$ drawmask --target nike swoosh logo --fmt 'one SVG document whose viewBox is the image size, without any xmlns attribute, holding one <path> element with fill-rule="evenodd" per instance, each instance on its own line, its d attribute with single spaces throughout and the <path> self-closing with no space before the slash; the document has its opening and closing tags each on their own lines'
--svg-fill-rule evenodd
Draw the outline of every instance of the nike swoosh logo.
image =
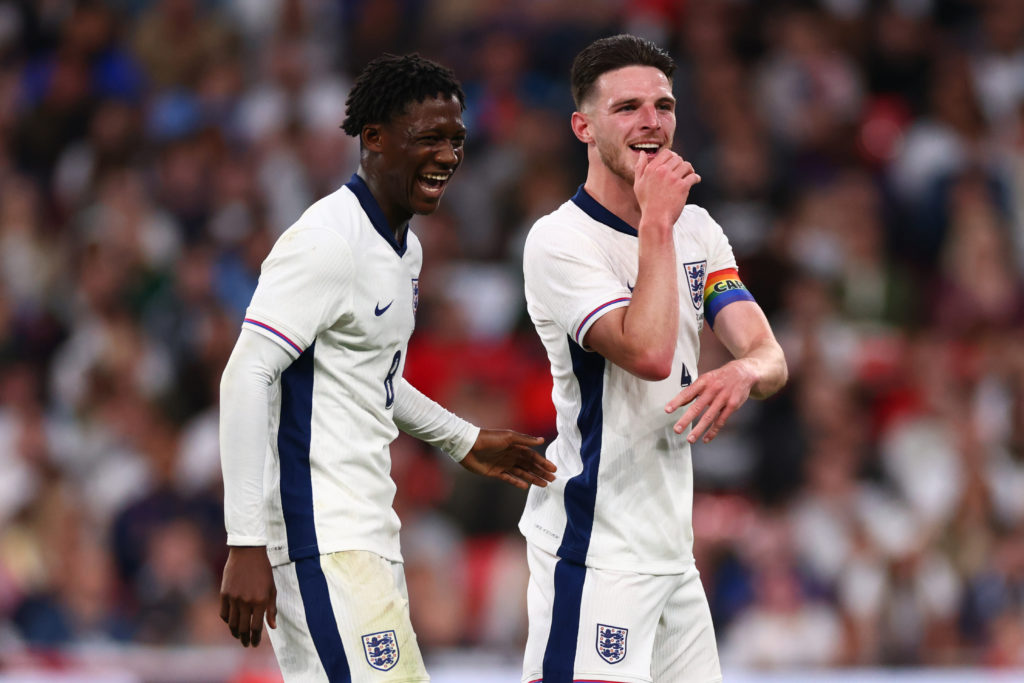
<svg viewBox="0 0 1024 683">
<path fill-rule="evenodd" d="M 627 287 L 631 293 L 635 290 L 634 289 L 635 285 L 631 285 L 627 280 Z"/>
<path fill-rule="evenodd" d="M 375 306 L 375 315 L 379 317 L 385 313 L 389 309 L 393 302 L 393 300 L 382 308 L 377 303 Z"/>
</svg>

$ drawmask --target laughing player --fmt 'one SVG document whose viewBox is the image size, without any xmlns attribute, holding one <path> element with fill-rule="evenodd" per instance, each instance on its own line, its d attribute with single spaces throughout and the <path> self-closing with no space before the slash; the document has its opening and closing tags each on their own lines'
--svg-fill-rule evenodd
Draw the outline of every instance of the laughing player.
<svg viewBox="0 0 1024 683">
<path fill-rule="evenodd" d="M 788 377 L 784 357 L 763 313 L 740 280 L 728 240 L 706 211 L 686 203 L 690 188 L 700 180 L 691 166 L 671 150 L 676 121 L 671 79 L 675 66 L 668 54 L 648 41 L 624 34 L 596 41 L 577 55 L 571 74 L 576 111 L 571 120 L 573 133 L 588 147 L 587 180 L 573 198 L 532 226 L 523 254 L 527 308 L 550 359 L 558 435 L 546 452 L 560 472 L 550 487 L 531 489 L 519 527 L 527 539 L 531 577 L 528 591 L 529 631 L 522 681 L 533 683 L 607 682 L 710 683 L 722 680 L 710 614 L 693 558 L 691 442 L 713 439 L 732 412 L 750 396 L 765 397 L 780 389 Z M 699 332 L 705 321 L 736 359 L 698 377 Z M 689 403 L 679 420 L 670 413 Z"/>
<path fill-rule="evenodd" d="M 345 186 L 311 206 L 279 239 L 262 266 L 261 276 L 221 382 L 221 446 L 229 552 L 221 588 L 221 616 L 243 646 L 259 645 L 265 616 L 285 681 L 376 682 L 429 681 L 410 622 L 390 470 L 389 444 L 401 429 L 446 451 L 470 471 L 501 479 L 520 488 L 546 484 L 555 468 L 531 448 L 542 440 L 503 430 L 480 430 L 436 405 L 402 379 L 407 341 L 413 331 L 422 253 L 418 240 L 408 227 L 411 216 L 433 212 L 464 155 L 463 91 L 449 70 L 417 56 L 385 56 L 368 64 L 349 95 L 343 130 L 360 140 L 361 166 Z"/>
</svg>

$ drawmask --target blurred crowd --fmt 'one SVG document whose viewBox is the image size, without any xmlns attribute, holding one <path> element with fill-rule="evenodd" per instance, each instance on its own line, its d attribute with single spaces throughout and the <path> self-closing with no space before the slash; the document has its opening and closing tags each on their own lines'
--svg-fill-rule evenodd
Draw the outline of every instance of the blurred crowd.
<svg viewBox="0 0 1024 683">
<path fill-rule="evenodd" d="M 585 149 L 570 135 L 568 73 L 573 54 L 596 37 L 626 31 L 656 40 L 677 58 L 678 150 L 704 178 L 690 196 L 722 224 L 734 247 L 742 278 L 766 311 L 787 354 L 792 380 L 779 396 L 746 405 L 714 442 L 694 452 L 696 552 L 726 666 L 1024 666 L 1024 3 L 1017 0 L 594 0 L 583 6 L 573 0 L 0 0 L 0 651 L 111 644 L 206 645 L 234 642 L 218 617 L 220 572 L 225 556 L 217 434 L 218 382 L 267 251 L 308 204 L 345 183 L 358 164 L 358 146 L 339 130 L 347 91 L 362 65 L 383 52 L 419 52 L 455 69 L 468 97 L 466 160 L 436 214 L 413 219 L 425 253 L 420 306 L 406 374 L 425 393 L 478 424 L 554 436 L 547 360 L 524 311 L 520 248 L 531 223 L 566 200 L 585 177 Z M 485 648 L 518 656 L 525 638 L 525 554 L 516 528 L 523 493 L 468 475 L 442 455 L 403 435 L 392 448 L 413 620 L 426 655 L 451 648 Z M 714 368 L 728 356 L 708 334 L 701 364 Z"/>
</svg>

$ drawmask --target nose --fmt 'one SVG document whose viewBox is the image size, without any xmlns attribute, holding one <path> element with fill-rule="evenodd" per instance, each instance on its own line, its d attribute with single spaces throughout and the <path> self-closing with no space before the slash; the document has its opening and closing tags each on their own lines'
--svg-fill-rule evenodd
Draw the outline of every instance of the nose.
<svg viewBox="0 0 1024 683">
<path fill-rule="evenodd" d="M 640 111 L 640 123 L 643 128 L 656 129 L 660 128 L 661 122 L 656 109 L 653 105 L 644 105 Z"/>
<path fill-rule="evenodd" d="M 454 165 L 458 164 L 461 157 L 461 147 L 457 147 L 452 141 L 444 141 L 440 145 L 435 158 L 438 163 L 449 165 Z"/>
</svg>

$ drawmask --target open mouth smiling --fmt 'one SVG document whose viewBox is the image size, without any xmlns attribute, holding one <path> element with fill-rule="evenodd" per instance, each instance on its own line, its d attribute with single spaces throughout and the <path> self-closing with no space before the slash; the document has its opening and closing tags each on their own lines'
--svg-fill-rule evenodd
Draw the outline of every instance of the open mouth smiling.
<svg viewBox="0 0 1024 683">
<path fill-rule="evenodd" d="M 432 173 L 425 173 L 417 177 L 421 188 L 429 195 L 439 196 L 443 191 L 453 172 L 436 172 Z"/>
<path fill-rule="evenodd" d="M 657 153 L 661 146 L 659 143 L 649 142 L 641 142 L 629 145 L 630 149 L 637 152 L 642 152 L 652 156 Z"/>
</svg>

